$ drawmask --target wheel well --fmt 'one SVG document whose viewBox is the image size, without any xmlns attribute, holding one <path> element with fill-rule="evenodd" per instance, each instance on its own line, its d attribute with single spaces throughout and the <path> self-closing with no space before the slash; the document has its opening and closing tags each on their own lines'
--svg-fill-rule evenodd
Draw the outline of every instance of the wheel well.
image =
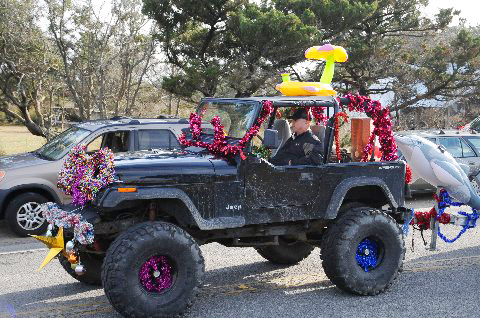
<svg viewBox="0 0 480 318">
<path fill-rule="evenodd" d="M 48 191 L 44 189 L 35 187 L 25 187 L 27 188 L 23 188 L 17 189 L 9 193 L 5 199 L 3 203 L 3 205 L 0 210 L 0 217 L 4 217 L 5 210 L 10 202 L 14 199 L 13 198 L 19 195 L 24 193 L 31 192 L 39 194 L 43 196 L 49 200 L 50 201 L 55 202 L 57 201 L 53 195 Z"/>
<path fill-rule="evenodd" d="M 174 198 L 169 199 L 161 199 L 153 200 L 156 206 L 157 218 L 168 217 L 173 218 L 176 224 L 182 226 L 194 225 L 196 224 L 188 208 L 182 200 Z"/>
<path fill-rule="evenodd" d="M 342 204 L 345 204 L 349 202 L 358 202 L 367 204 L 372 207 L 379 208 L 385 205 L 390 203 L 388 198 L 385 194 L 381 187 L 373 185 L 369 185 L 363 186 L 354 187 L 348 190 L 345 196 Z"/>
</svg>

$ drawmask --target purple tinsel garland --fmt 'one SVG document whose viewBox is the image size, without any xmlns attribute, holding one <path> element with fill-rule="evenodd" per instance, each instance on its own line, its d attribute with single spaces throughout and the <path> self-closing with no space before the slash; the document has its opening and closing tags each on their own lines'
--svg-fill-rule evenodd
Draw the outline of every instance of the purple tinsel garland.
<svg viewBox="0 0 480 318">
<path fill-rule="evenodd" d="M 67 195 L 72 195 L 73 200 L 72 204 L 84 206 L 89 201 L 93 200 L 98 192 L 103 188 L 114 181 L 115 172 L 114 169 L 114 156 L 111 150 L 107 148 L 102 148 L 91 156 L 85 153 L 86 145 L 79 145 L 72 148 L 65 162 L 62 170 L 60 171 L 57 184 L 58 188 L 62 189 Z"/>
<path fill-rule="evenodd" d="M 85 154 L 86 145 L 76 145 L 70 152 L 59 175 L 57 186 L 64 191 L 65 194 L 72 196 L 72 203 L 83 207 L 88 201 L 92 201 L 100 190 L 114 181 L 115 176 L 114 165 L 114 156 L 111 150 L 107 148 L 101 149 L 92 155 Z M 65 211 L 52 201 L 41 205 L 40 210 L 50 224 L 67 229 L 72 227 L 74 231 L 74 240 L 85 245 L 92 244 L 94 240 L 94 234 L 93 225 L 83 220 L 81 215 L 77 213 Z"/>
</svg>

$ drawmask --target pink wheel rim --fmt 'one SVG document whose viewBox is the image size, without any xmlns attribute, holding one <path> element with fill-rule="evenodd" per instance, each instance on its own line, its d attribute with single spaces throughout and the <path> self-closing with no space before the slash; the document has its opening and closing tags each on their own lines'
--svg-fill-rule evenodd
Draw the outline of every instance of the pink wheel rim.
<svg viewBox="0 0 480 318">
<path fill-rule="evenodd" d="M 167 256 L 153 256 L 144 263 L 140 269 L 139 275 L 140 283 L 144 287 L 146 291 L 155 293 L 162 292 L 170 288 L 173 284 L 173 278 L 172 267 Z"/>
</svg>

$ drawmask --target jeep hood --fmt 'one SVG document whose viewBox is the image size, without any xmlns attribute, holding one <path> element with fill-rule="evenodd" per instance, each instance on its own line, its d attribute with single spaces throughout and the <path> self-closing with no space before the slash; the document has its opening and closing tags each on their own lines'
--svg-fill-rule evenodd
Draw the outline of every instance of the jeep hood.
<svg viewBox="0 0 480 318">
<path fill-rule="evenodd" d="M 24 153 L 15 155 L 5 156 L 0 157 L 0 170 L 9 170 L 27 167 L 30 167 L 43 164 L 49 163 L 53 162 L 48 160 L 42 159 L 32 152 L 28 153 Z"/>
<path fill-rule="evenodd" d="M 154 153 L 150 152 L 138 152 L 115 155 L 115 167 L 116 175 L 120 182 L 130 184 L 134 184 L 138 183 L 142 184 L 175 183 L 206 182 L 205 178 L 213 177 L 215 173 L 214 166 L 211 161 L 212 156 L 205 153 L 196 154 L 188 151 L 162 151 Z"/>
</svg>

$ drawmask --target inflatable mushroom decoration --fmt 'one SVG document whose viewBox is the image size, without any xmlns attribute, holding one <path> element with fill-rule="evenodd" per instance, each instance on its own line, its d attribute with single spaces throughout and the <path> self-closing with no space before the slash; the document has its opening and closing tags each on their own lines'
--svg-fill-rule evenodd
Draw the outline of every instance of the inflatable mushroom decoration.
<svg viewBox="0 0 480 318">
<path fill-rule="evenodd" d="M 336 96 L 336 91 L 332 88 L 331 83 L 333 78 L 335 62 L 343 62 L 347 61 L 348 57 L 346 50 L 343 47 L 326 44 L 321 46 L 314 46 L 306 50 L 305 55 L 306 59 L 326 60 L 326 64 L 320 80 L 320 82 L 304 82 L 290 81 L 288 74 L 282 74 L 283 83 L 276 85 L 275 89 L 287 96 Z"/>
</svg>

